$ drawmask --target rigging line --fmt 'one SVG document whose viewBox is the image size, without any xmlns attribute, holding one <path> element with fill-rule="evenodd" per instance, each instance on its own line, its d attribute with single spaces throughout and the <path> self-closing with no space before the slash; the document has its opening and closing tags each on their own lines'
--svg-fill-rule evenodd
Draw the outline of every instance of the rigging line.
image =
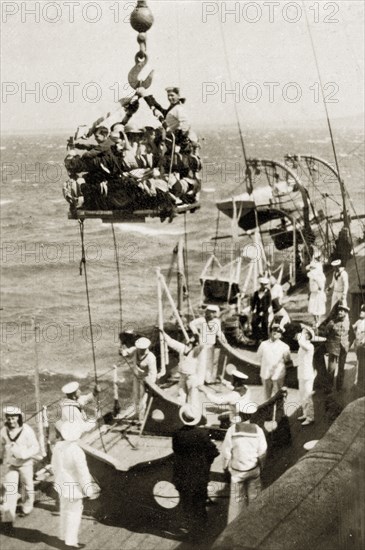
<svg viewBox="0 0 365 550">
<path fill-rule="evenodd" d="M 111 223 L 112 234 L 113 236 L 114 250 L 118 282 L 119 305 L 119 330 L 121 333 L 122 329 L 123 316 L 123 312 L 122 305 L 123 307 L 122 296 L 122 291 L 121 280 L 120 269 L 118 249 L 115 231 L 114 224 L 115 223 Z"/>
<path fill-rule="evenodd" d="M 219 229 L 220 217 L 220 211 L 221 210 L 217 209 L 216 227 L 215 235 L 215 239 L 213 253 L 214 257 L 216 255 L 216 251 L 218 238 Z"/>
<path fill-rule="evenodd" d="M 317 70 L 317 73 L 320 85 L 322 98 L 326 116 L 334 157 L 335 162 L 342 194 L 344 215 L 344 222 L 349 229 L 349 222 L 347 217 L 346 206 L 346 201 L 344 189 L 344 183 L 341 177 L 339 164 L 335 145 L 331 122 L 330 121 L 329 114 L 323 87 L 323 83 L 320 71 L 318 58 L 316 52 L 315 48 L 312 34 L 306 9 L 304 0 L 302 0 L 303 7 L 305 14 L 306 23 L 315 62 Z"/>
<path fill-rule="evenodd" d="M 318 60 L 309 23 L 308 16 L 304 1 L 302 0 L 303 7 L 309 35 L 318 74 L 318 79 L 320 84 L 323 103 L 326 113 L 328 128 L 331 138 L 333 153 L 337 170 L 339 184 L 340 184 L 343 206 L 343 212 L 344 224 L 347 229 L 352 249 L 354 252 L 355 247 L 350 228 L 350 222 L 347 214 L 345 185 L 343 180 L 341 177 L 340 168 L 338 161 L 334 139 L 325 96 L 324 95 L 322 78 L 320 73 Z M 354 261 L 357 278 L 360 288 L 362 288 L 361 282 L 361 278 L 358 263 L 354 253 Z M 362 297 L 363 293 L 361 293 Z"/>
<path fill-rule="evenodd" d="M 235 113 L 240 139 L 242 151 L 245 163 L 245 167 L 246 171 L 249 170 L 248 165 L 248 160 L 242 130 L 239 117 L 236 101 L 234 101 L 234 107 Z M 230 65 L 229 60 L 226 43 L 225 37 L 223 29 L 223 23 L 221 19 L 220 29 L 221 33 L 224 53 L 229 77 L 230 86 L 232 90 L 233 83 Z M 250 188 L 252 188 L 251 176 L 249 177 Z"/>
<path fill-rule="evenodd" d="M 190 310 L 193 314 L 193 317 L 195 317 L 194 311 L 191 303 L 190 294 L 189 276 L 188 253 L 188 243 L 187 220 L 187 214 L 188 213 L 184 212 L 184 242 L 185 240 L 184 249 L 184 276 L 186 284 L 187 296 L 188 306 Z"/>
<path fill-rule="evenodd" d="M 179 2 L 176 2 L 176 12 L 177 40 L 177 60 L 178 80 L 178 85 L 180 88 L 181 84 L 181 73 L 180 52 L 180 21 L 179 6 Z"/>
<path fill-rule="evenodd" d="M 98 382 L 98 377 L 97 373 L 96 360 L 95 347 L 91 314 L 90 299 L 86 263 L 86 258 L 84 238 L 84 221 L 79 219 L 79 226 L 81 241 L 81 251 L 82 255 L 80 263 L 80 275 L 82 275 L 82 271 L 84 272 L 85 286 L 86 289 L 87 305 L 89 321 L 90 335 L 91 344 L 94 370 L 94 377 L 96 387 Z M 101 411 L 99 394 L 97 391 L 96 396 L 96 405 L 97 413 Z M 104 452 L 106 452 L 106 450 L 102 436 L 100 424 L 98 423 L 99 436 L 101 441 Z"/>
</svg>

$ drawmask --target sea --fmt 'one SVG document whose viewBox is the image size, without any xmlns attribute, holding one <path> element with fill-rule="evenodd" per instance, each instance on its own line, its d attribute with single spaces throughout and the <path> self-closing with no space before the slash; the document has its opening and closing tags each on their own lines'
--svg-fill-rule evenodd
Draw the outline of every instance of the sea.
<svg viewBox="0 0 365 550">
<path fill-rule="evenodd" d="M 79 223 L 67 218 L 68 206 L 62 195 L 62 184 L 67 178 L 63 163 L 68 135 L 50 134 L 40 135 L 5 135 L 1 142 L 1 358 L 2 404 L 10 402 L 28 406 L 34 402 L 34 374 L 36 366 L 40 375 L 42 404 L 60 397 L 61 385 L 76 378 L 84 390 L 92 384 L 94 371 L 84 274 L 80 274 L 81 253 Z M 157 321 L 156 268 L 166 275 L 169 269 L 173 248 L 183 238 L 187 248 L 188 282 L 192 301 L 198 304 L 200 293 L 199 277 L 214 248 L 213 235 L 228 236 L 232 233 L 231 221 L 223 216 L 217 217 L 216 201 L 237 192 L 244 177 L 242 153 L 237 128 L 202 129 L 200 133 L 202 145 L 201 154 L 204 165 L 202 179 L 201 210 L 174 218 L 172 222 L 149 219 L 144 223 L 114 224 L 120 267 L 122 303 L 121 320 L 115 253 L 111 226 L 98 220 L 85 220 L 85 241 L 90 310 L 95 341 L 95 357 L 98 374 L 109 373 L 118 361 L 118 337 L 121 321 L 123 329 L 139 331 Z M 263 129 L 246 131 L 246 148 L 249 157 L 282 160 L 287 153 L 313 154 L 333 162 L 331 142 L 325 129 Z M 357 214 L 363 214 L 365 209 L 363 183 L 364 167 L 363 132 L 355 129 L 340 129 L 337 133 L 337 152 L 342 174 Z M 214 251 L 222 263 L 229 260 L 232 249 L 232 239 L 218 240 Z M 331 196 L 331 205 L 341 204 L 339 187 L 325 189 Z M 125 395 L 130 391 L 131 378 L 127 372 L 122 387 Z M 166 306 L 164 314 L 166 322 L 172 319 L 172 312 Z M 176 284 L 172 283 L 172 293 L 176 292 Z"/>
</svg>

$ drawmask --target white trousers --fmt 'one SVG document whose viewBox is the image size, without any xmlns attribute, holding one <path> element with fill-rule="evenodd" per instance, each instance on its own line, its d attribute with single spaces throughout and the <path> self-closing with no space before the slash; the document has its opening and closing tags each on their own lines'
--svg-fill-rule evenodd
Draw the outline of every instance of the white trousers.
<svg viewBox="0 0 365 550">
<path fill-rule="evenodd" d="M 266 379 L 261 377 L 262 385 L 263 383 L 264 397 L 265 401 L 268 401 L 271 397 L 273 393 L 274 395 L 282 388 L 284 384 L 285 376 L 273 381 L 271 378 Z"/>
<path fill-rule="evenodd" d="M 34 463 L 30 462 L 19 467 L 10 466 L 4 477 L 3 483 L 4 497 L 3 495 L 2 518 L 2 522 L 14 522 L 16 515 L 16 509 L 19 496 L 19 482 L 21 482 L 22 488 L 22 506 L 24 514 L 28 514 L 33 510 L 34 500 L 33 465 Z"/>
<path fill-rule="evenodd" d="M 199 409 L 200 407 L 200 400 L 198 386 L 198 377 L 194 374 L 186 374 L 180 373 L 180 376 L 178 388 L 178 396 L 179 402 L 182 406 L 186 403 L 190 404 L 193 407 Z"/>
<path fill-rule="evenodd" d="M 60 496 L 60 539 L 65 542 L 65 545 L 72 546 L 78 546 L 78 534 L 81 522 L 83 507 L 83 499 L 78 499 L 70 500 L 64 497 Z"/>
<path fill-rule="evenodd" d="M 304 416 L 309 420 L 314 421 L 314 409 L 312 396 L 314 379 L 299 379 L 299 394 Z"/>
<path fill-rule="evenodd" d="M 147 393 L 146 393 L 143 381 L 138 379 L 137 377 L 134 377 L 133 382 L 133 393 L 135 409 L 135 413 L 138 417 L 139 421 L 142 422 L 144 417 L 145 412 L 147 403 Z"/>
</svg>

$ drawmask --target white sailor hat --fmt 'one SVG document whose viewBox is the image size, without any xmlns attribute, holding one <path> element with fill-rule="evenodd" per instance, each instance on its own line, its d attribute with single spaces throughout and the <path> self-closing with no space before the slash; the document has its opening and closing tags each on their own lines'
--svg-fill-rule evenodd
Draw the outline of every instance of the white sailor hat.
<svg viewBox="0 0 365 550">
<path fill-rule="evenodd" d="M 220 310 L 219 306 L 211 304 L 208 304 L 206 307 L 206 311 L 211 311 L 217 313 L 221 312 L 220 311 Z"/>
<path fill-rule="evenodd" d="M 228 364 L 226 368 L 226 370 L 227 374 L 228 374 L 235 377 L 239 379 L 248 379 L 249 377 L 245 374 L 237 370 L 237 368 L 232 364 Z"/>
<path fill-rule="evenodd" d="M 179 87 L 175 86 L 170 86 L 166 88 L 165 89 L 165 90 L 167 93 L 172 92 L 178 95 L 180 95 L 180 91 Z"/>
<path fill-rule="evenodd" d="M 142 338 L 137 339 L 135 343 L 135 347 L 140 350 L 145 350 L 149 348 L 151 344 L 151 342 L 148 338 L 144 337 L 140 337 Z"/>
<path fill-rule="evenodd" d="M 260 284 L 264 284 L 265 285 L 270 284 L 270 281 L 268 277 L 264 276 L 260 277 L 259 277 L 258 281 Z"/>
<path fill-rule="evenodd" d="M 315 334 L 312 328 L 307 325 L 304 324 L 300 325 L 302 326 L 302 331 L 303 329 L 306 330 L 310 335 L 312 340 L 314 338 Z"/>
<path fill-rule="evenodd" d="M 62 437 L 65 441 L 75 441 L 79 440 L 81 436 L 84 431 L 84 427 L 82 422 L 71 422 L 67 421 L 63 422 L 60 420 L 55 423 L 56 428 L 60 433 Z"/>
<path fill-rule="evenodd" d="M 179 416 L 182 422 L 186 425 L 195 425 L 199 423 L 201 419 L 201 413 L 197 409 L 193 407 L 189 404 L 185 404 L 180 408 L 179 412 Z"/>
<path fill-rule="evenodd" d="M 337 302 L 337 310 L 342 309 L 348 312 L 350 311 L 350 308 L 343 302 Z"/>
<path fill-rule="evenodd" d="M 331 262 L 331 266 L 336 267 L 342 266 L 341 265 L 341 260 L 339 259 L 337 259 Z"/>
<path fill-rule="evenodd" d="M 8 405 L 3 408 L 3 413 L 7 416 L 22 416 L 23 413 L 22 412 L 20 408 L 16 406 L 15 406 Z"/>
<path fill-rule="evenodd" d="M 70 382 L 63 386 L 61 390 L 62 392 L 63 393 L 67 395 L 74 393 L 79 389 L 79 383 L 75 381 L 71 382 Z"/>
<path fill-rule="evenodd" d="M 241 407 L 241 411 L 239 411 L 243 414 L 248 414 L 246 415 L 254 414 L 257 412 L 258 408 L 257 404 L 253 402 L 250 402 L 245 404 Z"/>
</svg>

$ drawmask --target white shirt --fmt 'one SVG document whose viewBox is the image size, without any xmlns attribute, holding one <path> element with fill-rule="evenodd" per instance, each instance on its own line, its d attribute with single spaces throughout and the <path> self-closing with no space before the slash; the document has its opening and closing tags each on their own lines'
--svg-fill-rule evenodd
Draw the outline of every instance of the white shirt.
<svg viewBox="0 0 365 550">
<path fill-rule="evenodd" d="M 342 295 L 345 300 L 348 292 L 349 286 L 348 273 L 344 270 L 346 269 L 342 269 L 338 278 L 336 278 L 334 273 L 333 277 L 332 282 L 330 286 L 333 288 L 333 292 L 337 295 Z"/>
<path fill-rule="evenodd" d="M 283 288 L 282 288 L 281 284 L 280 284 L 276 282 L 271 288 L 270 291 L 271 295 L 271 299 L 273 300 L 277 298 L 280 302 L 284 296 Z"/>
<path fill-rule="evenodd" d="M 80 499 L 86 496 L 91 496 L 95 490 L 95 484 L 94 484 L 87 465 L 85 453 L 78 445 L 77 442 L 59 441 L 54 447 L 51 464 L 54 474 L 54 486 L 59 495 L 70 500 Z"/>
<path fill-rule="evenodd" d="M 85 406 L 93 400 L 94 394 L 90 393 L 85 395 L 81 395 L 77 400 L 73 400 L 66 397 L 61 403 L 61 418 L 62 422 L 79 422 L 83 424 L 83 431 L 91 431 L 96 425 L 96 419 L 90 416 L 83 410 Z"/>
<path fill-rule="evenodd" d="M 240 477 L 240 472 L 244 473 L 254 468 L 258 465 L 258 459 L 266 454 L 267 444 L 263 430 L 255 424 L 239 423 L 229 427 L 222 445 L 221 453 L 222 455 L 224 468 L 228 467 L 231 473 L 233 482 L 239 481 Z"/>
<path fill-rule="evenodd" d="M 356 322 L 353 326 L 353 327 L 355 331 L 356 341 L 356 345 L 363 344 L 365 343 L 365 318 L 363 319 L 359 318 Z"/>
<path fill-rule="evenodd" d="M 224 339 L 224 336 L 222 332 L 220 319 L 214 318 L 208 322 L 204 317 L 200 317 L 190 322 L 190 325 L 189 325 L 194 334 L 199 334 L 200 339 L 200 343 L 204 345 L 215 345 L 218 339 Z"/>
<path fill-rule="evenodd" d="M 32 462 L 32 458 L 39 453 L 40 449 L 36 436 L 32 428 L 25 423 L 19 430 L 13 433 L 4 426 L 0 432 L 0 457 L 7 466 L 19 467 Z M 20 433 L 18 438 L 15 436 Z"/>
<path fill-rule="evenodd" d="M 312 343 L 308 340 L 300 333 L 298 339 L 299 348 L 297 357 L 298 363 L 298 379 L 306 380 L 310 380 L 315 378 L 315 373 L 313 367 L 313 363 L 314 347 Z"/>
<path fill-rule="evenodd" d="M 290 359 L 290 350 L 289 346 L 280 340 L 266 340 L 260 344 L 257 354 L 261 366 L 260 373 L 261 378 L 266 379 L 277 380 L 285 375 L 285 361 Z"/>
<path fill-rule="evenodd" d="M 178 372 L 185 375 L 193 375 L 197 373 L 197 369 L 201 350 L 201 346 L 197 346 L 193 348 L 186 354 L 188 347 L 183 343 L 171 338 L 168 334 L 164 333 L 164 337 L 166 342 L 169 347 L 179 353 L 179 363 Z"/>
</svg>

